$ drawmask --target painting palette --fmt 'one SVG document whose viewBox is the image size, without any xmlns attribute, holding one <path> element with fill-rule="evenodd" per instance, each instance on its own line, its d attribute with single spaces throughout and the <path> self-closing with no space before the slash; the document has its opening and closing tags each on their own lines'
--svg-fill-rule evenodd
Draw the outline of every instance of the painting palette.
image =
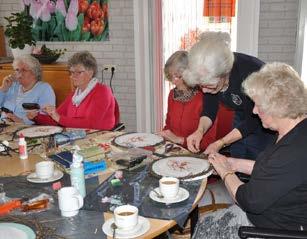
<svg viewBox="0 0 307 239">
<path fill-rule="evenodd" d="M 124 147 L 127 148 L 139 148 L 151 146 L 156 146 L 164 142 L 164 138 L 160 136 L 155 134 L 147 133 L 127 133 L 114 138 L 114 139 L 112 143 L 118 146 Z"/>
<path fill-rule="evenodd" d="M 201 179 L 208 176 L 212 174 L 212 167 L 206 159 L 188 156 L 173 156 L 169 157 L 166 157 L 156 161 L 151 165 L 151 173 L 156 176 L 161 177 L 175 177 L 179 179 L 188 181 L 189 180 L 196 180 Z"/>
</svg>

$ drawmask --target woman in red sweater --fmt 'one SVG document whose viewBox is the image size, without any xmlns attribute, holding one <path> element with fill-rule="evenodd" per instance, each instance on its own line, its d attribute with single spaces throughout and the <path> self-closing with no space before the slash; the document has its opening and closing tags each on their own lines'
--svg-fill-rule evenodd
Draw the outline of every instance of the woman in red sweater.
<svg viewBox="0 0 307 239">
<path fill-rule="evenodd" d="M 203 93 L 198 87 L 192 88 L 186 84 L 182 76 L 183 71 L 188 68 L 188 53 L 185 51 L 177 51 L 166 62 L 164 70 L 166 77 L 171 83 L 175 85 L 175 88 L 170 91 L 168 98 L 168 109 L 166 119 L 166 124 L 162 131 L 159 134 L 168 140 L 186 147 L 186 138 L 197 129 L 200 117 L 203 107 Z M 208 145 L 216 140 L 218 134 L 225 134 L 230 131 L 230 124 L 223 122 L 224 125 L 218 129 L 217 124 L 218 118 L 211 128 L 203 137 L 201 143 L 201 151 L 205 150 Z M 227 112 L 229 115 L 229 111 L 224 107 L 220 107 L 219 111 L 219 115 Z"/>
<path fill-rule="evenodd" d="M 60 125 L 64 127 L 83 128 L 105 130 L 111 130 L 115 125 L 117 119 L 115 119 L 115 99 L 109 87 L 103 84 L 99 83 L 95 76 L 97 72 L 97 63 L 95 58 L 87 51 L 83 51 L 75 54 L 71 57 L 68 63 L 69 67 L 71 81 L 75 89 L 56 110 L 54 106 L 47 106 L 42 109 L 46 114 L 31 112 L 28 113 L 28 118 L 33 119 L 37 124 L 52 125 Z"/>
</svg>

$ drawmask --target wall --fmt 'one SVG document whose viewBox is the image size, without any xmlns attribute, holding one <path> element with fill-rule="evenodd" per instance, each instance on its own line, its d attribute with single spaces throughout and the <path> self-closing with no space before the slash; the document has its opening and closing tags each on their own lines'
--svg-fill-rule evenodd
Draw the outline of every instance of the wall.
<svg viewBox="0 0 307 239">
<path fill-rule="evenodd" d="M 109 16 L 110 41 L 95 43 L 75 43 L 70 42 L 66 43 L 47 43 L 47 46 L 51 48 L 66 48 L 67 50 L 64 57 L 60 58 L 60 61 L 65 61 L 74 53 L 81 50 L 89 50 L 96 58 L 101 71 L 103 65 L 110 64 L 116 65 L 116 70 L 112 85 L 113 85 L 115 95 L 119 103 L 121 112 L 121 121 L 125 122 L 127 130 L 132 131 L 136 131 L 136 120 L 135 75 L 134 38 L 133 11 L 133 0 L 109 0 L 109 8 L 110 18 Z M 20 10 L 19 0 L 0 0 L 0 24 L 6 25 L 6 20 L 2 17 L 7 16 L 12 12 L 15 12 Z M 110 75 L 104 72 L 104 79 L 109 79 Z M 102 74 L 100 70 L 98 77 L 102 79 Z M 7 53 L 11 54 L 9 49 L 7 46 Z M 105 81 L 108 85 L 109 81 Z"/>
<path fill-rule="evenodd" d="M 260 10 L 259 33 L 259 40 L 258 57 L 266 62 L 277 61 L 285 62 L 293 66 L 294 66 L 295 55 L 296 45 L 297 29 L 298 19 L 299 0 L 260 0 Z"/>
</svg>

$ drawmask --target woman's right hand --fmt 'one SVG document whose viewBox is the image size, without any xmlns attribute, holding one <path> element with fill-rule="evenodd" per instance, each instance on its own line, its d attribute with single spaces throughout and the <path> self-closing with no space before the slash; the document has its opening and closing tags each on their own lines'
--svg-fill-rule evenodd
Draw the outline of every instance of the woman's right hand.
<svg viewBox="0 0 307 239">
<path fill-rule="evenodd" d="M 49 105 L 45 105 L 47 106 L 43 107 L 43 111 L 48 114 L 51 118 L 57 122 L 59 122 L 60 116 L 56 111 L 56 110 L 55 106 Z"/>
<path fill-rule="evenodd" d="M 29 120 L 33 120 L 38 114 L 38 110 L 27 110 L 27 111 L 26 115 Z"/>
<path fill-rule="evenodd" d="M 187 137 L 187 144 L 188 148 L 191 152 L 196 153 L 200 151 L 200 143 L 202 139 L 203 135 L 201 131 L 200 130 L 196 130 L 194 133 Z"/>
<path fill-rule="evenodd" d="M 15 80 L 15 78 L 14 74 L 11 74 L 5 77 L 4 78 L 2 82 L 2 84 L 0 88 L 1 91 L 6 92 L 7 92 L 9 88 L 10 88 L 12 84 Z"/>
<path fill-rule="evenodd" d="M 220 149 L 224 146 L 222 141 L 220 140 L 218 140 L 214 142 L 209 145 L 208 146 L 204 152 L 206 154 L 211 154 L 219 152 Z"/>
</svg>

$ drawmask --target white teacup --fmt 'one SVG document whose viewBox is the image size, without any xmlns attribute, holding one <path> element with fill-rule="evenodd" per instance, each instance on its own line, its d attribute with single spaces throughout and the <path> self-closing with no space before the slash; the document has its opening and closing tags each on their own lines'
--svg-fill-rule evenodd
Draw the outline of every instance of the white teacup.
<svg viewBox="0 0 307 239">
<path fill-rule="evenodd" d="M 61 215 L 65 217 L 71 217 L 77 215 L 79 211 L 79 209 L 83 207 L 83 198 L 75 187 L 62 187 L 58 192 L 58 197 L 59 207 L 61 211 Z"/>
<path fill-rule="evenodd" d="M 44 179 L 51 178 L 54 174 L 54 162 L 50 161 L 44 161 L 40 162 L 35 165 L 36 175 L 39 178 Z"/>
<path fill-rule="evenodd" d="M 116 208 L 115 207 L 114 214 L 114 220 L 117 227 L 122 230 L 129 230 L 135 227 L 138 223 L 138 208 L 134 206 L 130 205 L 123 205 Z"/>
<path fill-rule="evenodd" d="M 162 177 L 159 181 L 159 186 L 160 192 L 164 197 L 164 198 L 168 199 L 176 197 L 178 193 L 179 189 L 179 179 L 178 179 L 174 177 Z"/>
</svg>

